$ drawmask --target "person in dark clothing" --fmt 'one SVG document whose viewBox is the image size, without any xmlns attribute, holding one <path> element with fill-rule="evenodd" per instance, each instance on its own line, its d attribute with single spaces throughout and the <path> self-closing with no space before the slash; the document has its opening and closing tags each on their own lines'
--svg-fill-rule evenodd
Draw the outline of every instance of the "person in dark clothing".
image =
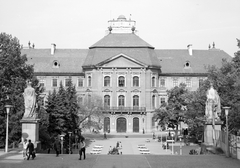
<svg viewBox="0 0 240 168">
<path fill-rule="evenodd" d="M 31 159 L 30 158 L 31 155 L 33 160 L 35 158 L 34 145 L 29 138 L 29 142 L 27 146 L 27 149 L 29 152 L 27 160 Z"/>
<path fill-rule="evenodd" d="M 86 157 L 85 153 L 86 149 L 86 145 L 84 139 L 85 141 L 85 138 L 81 138 L 79 148 L 80 146 L 79 155 L 80 155 L 79 160 L 81 160 L 82 155 L 82 153 L 84 158 L 83 159 L 87 158 Z"/>
<path fill-rule="evenodd" d="M 56 157 L 58 157 L 60 153 L 61 149 L 61 144 L 59 140 L 58 139 L 57 137 L 54 143 L 54 149 L 56 152 Z"/>
</svg>

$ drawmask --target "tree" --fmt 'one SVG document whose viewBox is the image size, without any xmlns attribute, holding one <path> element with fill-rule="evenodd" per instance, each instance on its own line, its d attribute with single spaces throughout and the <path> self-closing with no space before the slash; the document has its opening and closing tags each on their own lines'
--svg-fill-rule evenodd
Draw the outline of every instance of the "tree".
<svg viewBox="0 0 240 168">
<path fill-rule="evenodd" d="M 103 109 L 103 103 L 102 98 L 96 95 L 90 96 L 92 95 L 86 95 L 84 101 L 78 105 L 80 106 L 78 113 L 79 118 L 78 123 L 79 124 L 81 128 L 89 128 L 87 129 L 94 128 L 95 130 L 99 130 L 102 128 L 103 124 L 103 122 L 104 114 L 102 113 Z"/>
<path fill-rule="evenodd" d="M 33 66 L 26 64 L 27 59 L 27 55 L 21 55 L 21 49 L 19 41 L 16 37 L 13 38 L 12 36 L 5 33 L 1 33 L 0 36 L 0 95 L 0 142 L 4 142 L 5 137 L 6 135 L 5 130 L 6 132 L 6 114 L 5 116 L 6 111 L 4 107 L 7 100 L 13 105 L 13 107 L 9 116 L 9 139 L 10 143 L 14 141 L 21 141 L 21 125 L 20 121 L 24 113 L 24 99 L 22 94 L 26 86 L 26 81 L 28 80 L 32 81 L 33 86 L 36 90 L 37 95 L 43 90 L 38 86 L 38 80 L 34 77 L 34 73 Z"/>
<path fill-rule="evenodd" d="M 171 127 L 176 130 L 175 136 L 175 140 L 177 139 L 178 131 L 179 128 L 178 127 L 181 121 L 182 122 L 184 120 L 186 111 L 187 110 L 186 107 L 187 104 L 186 99 L 186 95 L 187 95 L 189 91 L 187 89 L 185 84 L 182 83 L 178 86 L 180 87 L 175 87 L 168 91 L 167 90 L 168 96 L 168 103 L 160 107 L 159 109 L 155 110 L 155 115 L 156 120 L 159 120 L 159 125 L 166 125 L 166 124 L 170 127 Z"/>
</svg>

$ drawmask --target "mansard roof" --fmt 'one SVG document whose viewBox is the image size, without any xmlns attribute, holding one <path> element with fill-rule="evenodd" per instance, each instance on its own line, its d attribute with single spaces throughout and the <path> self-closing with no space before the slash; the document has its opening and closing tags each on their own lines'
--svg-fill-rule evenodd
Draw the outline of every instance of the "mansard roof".
<svg viewBox="0 0 240 168">
<path fill-rule="evenodd" d="M 218 67 L 221 67 L 223 59 L 230 60 L 232 59 L 232 57 L 222 50 L 218 49 L 200 50 L 194 50 L 192 51 L 192 55 L 189 55 L 189 53 L 187 49 L 165 49 L 161 50 L 159 49 L 154 51 L 156 52 L 161 65 L 161 70 L 163 74 L 185 74 L 192 73 L 190 74 L 197 73 L 207 73 L 207 67 L 210 65 L 214 65 Z M 188 67 L 185 66 L 187 62 L 190 63 Z"/>
<path fill-rule="evenodd" d="M 206 66 L 211 65 L 215 65 L 220 68 L 222 64 L 222 59 L 232 60 L 232 58 L 227 53 L 222 50 L 215 49 L 205 50 L 193 50 L 193 54 L 190 56 L 187 49 L 159 49 L 153 50 L 145 48 L 146 49 L 132 48 L 95 48 L 90 50 L 86 49 L 56 49 L 54 55 L 50 55 L 50 49 L 22 49 L 22 55 L 26 54 L 28 59 L 27 63 L 33 65 L 34 65 L 34 71 L 37 73 L 82 73 L 83 71 L 82 67 L 84 62 L 91 62 L 95 64 L 100 63 L 101 61 L 116 55 L 122 54 L 131 56 L 133 58 L 141 62 L 158 66 L 161 66 L 162 75 L 197 74 L 202 73 L 206 74 L 207 72 Z M 61 65 L 57 68 L 53 68 L 53 62 L 56 61 Z M 153 57 L 146 57 L 147 53 L 148 54 L 156 55 Z M 184 66 L 188 61 L 189 67 Z M 98 57 L 94 57 L 96 53 L 98 53 Z"/>
<path fill-rule="evenodd" d="M 149 67 L 156 68 L 156 67 L 160 68 L 160 63 L 154 50 L 153 49 L 145 48 L 92 48 L 94 49 L 90 49 L 87 56 L 85 61 L 83 65 L 83 67 L 95 66 L 103 61 L 122 54 L 132 58 L 148 66 Z"/>
<path fill-rule="evenodd" d="M 89 46 L 89 51 L 86 59 L 83 65 L 83 69 L 85 67 L 93 67 L 100 63 L 117 55 L 123 54 L 128 56 L 136 60 L 145 64 L 149 67 L 156 68 L 160 68 L 159 59 L 158 61 L 157 56 L 154 50 L 154 47 L 149 44 L 133 33 L 114 33 L 112 34 L 110 33 L 94 44 L 90 47 Z"/>
<path fill-rule="evenodd" d="M 28 59 L 27 64 L 34 65 L 34 72 L 37 73 L 81 73 L 83 72 L 82 67 L 82 65 L 86 57 L 88 50 L 86 49 L 56 49 L 54 55 L 51 55 L 51 50 L 49 49 L 22 49 L 21 51 L 22 55 L 26 54 Z M 60 65 L 56 68 L 53 67 L 53 65 L 56 60 L 59 64 Z"/>
<path fill-rule="evenodd" d="M 94 44 L 90 47 L 89 48 L 89 49 L 96 48 L 149 48 L 154 49 L 154 47 L 149 44 L 140 38 L 140 37 L 133 33 L 110 33 Z"/>
</svg>

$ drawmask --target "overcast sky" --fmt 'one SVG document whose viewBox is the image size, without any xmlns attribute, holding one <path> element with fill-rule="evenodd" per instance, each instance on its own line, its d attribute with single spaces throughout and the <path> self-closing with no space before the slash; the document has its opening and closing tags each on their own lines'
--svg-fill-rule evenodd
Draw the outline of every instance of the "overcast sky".
<svg viewBox="0 0 240 168">
<path fill-rule="evenodd" d="M 71 48 L 86 49 L 99 40 L 104 37 L 108 24 L 108 20 L 115 19 L 120 15 L 125 15 L 128 19 L 131 13 L 131 19 L 136 21 L 136 28 L 140 37 L 157 49 L 186 49 L 188 44 L 192 44 L 194 49 L 208 49 L 208 45 L 215 42 L 217 48 L 223 50 L 232 56 L 238 50 L 236 38 L 240 39 L 240 0 L 0 0 L 0 32 L 5 32 L 19 39 L 21 44 L 27 46 L 28 40 L 35 44 L 35 48 L 50 48 L 51 43 L 55 43 L 58 48 Z"/>
</svg>

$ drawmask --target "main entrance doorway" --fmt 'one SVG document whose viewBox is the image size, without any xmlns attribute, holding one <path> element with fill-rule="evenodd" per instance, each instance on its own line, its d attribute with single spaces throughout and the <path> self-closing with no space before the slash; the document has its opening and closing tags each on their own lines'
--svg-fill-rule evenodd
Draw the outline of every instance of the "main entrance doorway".
<svg viewBox="0 0 240 168">
<path fill-rule="evenodd" d="M 139 118 L 135 117 L 133 119 L 133 132 L 139 132 Z"/>
<path fill-rule="evenodd" d="M 121 117 L 117 119 L 117 132 L 126 132 L 126 119 L 122 117 Z"/>
</svg>

